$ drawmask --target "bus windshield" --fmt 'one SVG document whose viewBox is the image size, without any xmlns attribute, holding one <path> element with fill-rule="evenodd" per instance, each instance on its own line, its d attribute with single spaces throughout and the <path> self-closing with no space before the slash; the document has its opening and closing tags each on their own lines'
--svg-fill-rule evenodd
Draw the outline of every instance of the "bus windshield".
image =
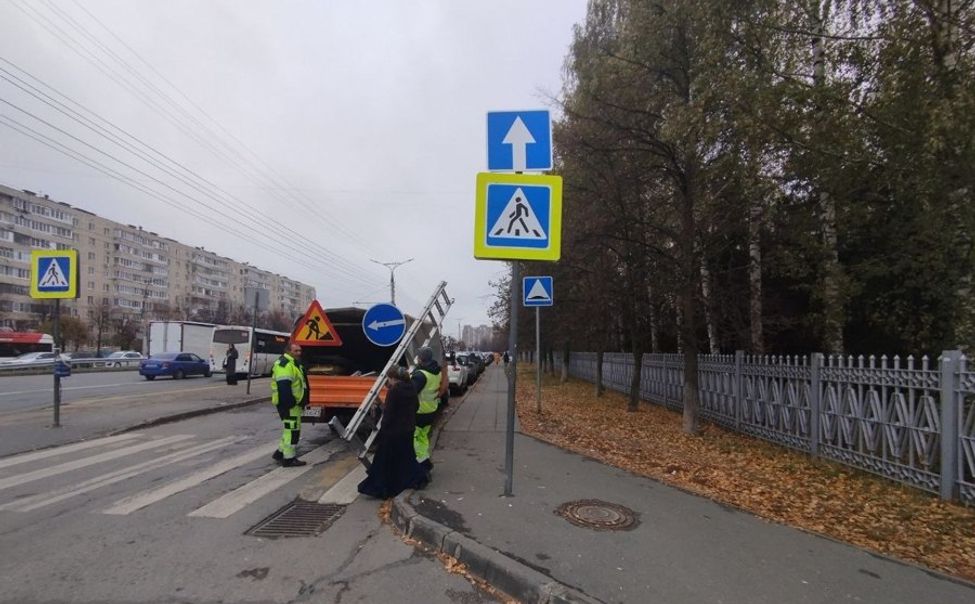
<svg viewBox="0 0 975 604">
<path fill-rule="evenodd" d="M 238 329 L 216 329 L 213 334 L 213 342 L 223 344 L 242 344 L 250 342 L 250 336 L 249 331 Z"/>
</svg>

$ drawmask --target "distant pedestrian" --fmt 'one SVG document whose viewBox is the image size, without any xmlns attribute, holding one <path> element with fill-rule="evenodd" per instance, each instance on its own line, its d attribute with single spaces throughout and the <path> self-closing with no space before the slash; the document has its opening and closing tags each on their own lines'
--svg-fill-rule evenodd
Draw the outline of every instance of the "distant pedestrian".
<svg viewBox="0 0 975 604">
<path fill-rule="evenodd" d="M 226 381 L 228 385 L 237 385 L 236 365 L 239 354 L 232 342 L 228 347 L 224 362 L 224 366 L 226 374 Z"/>
<path fill-rule="evenodd" d="M 413 442 L 417 409 L 419 401 L 416 391 L 411 383 L 408 369 L 395 365 L 388 374 L 387 389 L 379 431 L 376 437 L 377 448 L 366 478 L 358 486 L 358 492 L 374 497 L 384 499 L 394 497 L 405 489 L 422 487 L 426 482 L 426 474 L 417 462 Z"/>
<path fill-rule="evenodd" d="M 510 358 L 509 354 L 506 350 L 503 355 L 503 360 L 506 367 L 509 364 Z"/>
</svg>

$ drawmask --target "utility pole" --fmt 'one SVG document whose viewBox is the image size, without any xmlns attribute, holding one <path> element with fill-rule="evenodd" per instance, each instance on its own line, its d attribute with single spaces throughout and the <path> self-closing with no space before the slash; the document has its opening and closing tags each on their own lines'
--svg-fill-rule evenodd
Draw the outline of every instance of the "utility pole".
<svg viewBox="0 0 975 604">
<path fill-rule="evenodd" d="M 387 267 L 390 271 L 390 290 L 391 302 L 395 307 L 395 284 L 394 271 L 398 267 L 414 260 L 414 258 L 410 258 L 406 260 L 398 262 L 382 262 L 372 259 L 369 260 L 372 262 Z"/>
</svg>

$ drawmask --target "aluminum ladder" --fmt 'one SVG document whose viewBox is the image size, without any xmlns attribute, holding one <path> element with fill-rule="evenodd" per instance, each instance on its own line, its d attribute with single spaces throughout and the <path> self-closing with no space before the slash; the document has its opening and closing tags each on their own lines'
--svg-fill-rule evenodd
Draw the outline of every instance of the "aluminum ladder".
<svg viewBox="0 0 975 604">
<path fill-rule="evenodd" d="M 357 440 L 355 435 L 378 399 L 380 393 L 386 382 L 386 376 L 392 367 L 399 364 L 405 354 L 411 366 L 416 366 L 416 356 L 420 348 L 429 345 L 435 337 L 440 337 L 445 316 L 455 301 L 446 294 L 446 281 L 441 281 L 420 314 L 410 325 L 386 364 L 346 427 L 344 427 L 338 417 L 333 417 L 329 424 L 339 437 L 351 443 Z M 368 468 L 369 464 L 367 454 L 378 433 L 381 419 L 374 428 L 358 453 L 359 460 Z"/>
</svg>

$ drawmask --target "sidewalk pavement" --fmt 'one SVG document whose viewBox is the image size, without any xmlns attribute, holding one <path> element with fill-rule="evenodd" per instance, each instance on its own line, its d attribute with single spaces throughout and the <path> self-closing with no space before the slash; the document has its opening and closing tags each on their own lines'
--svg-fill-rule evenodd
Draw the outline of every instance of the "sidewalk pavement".
<svg viewBox="0 0 975 604">
<path fill-rule="evenodd" d="M 394 501 L 393 521 L 412 537 L 467 563 L 470 572 L 521 601 L 541 602 L 784 603 L 878 602 L 883 604 L 929 602 L 975 602 L 974 585 L 825 538 L 780 525 L 541 442 L 519 433 L 515 436 L 514 497 L 503 498 L 504 435 L 507 385 L 503 369 L 493 365 L 442 428 L 433 457 L 435 465 L 432 484 L 422 491 L 404 493 Z M 597 530 L 574 525 L 555 513 L 559 505 L 578 500 L 598 500 L 624 506 L 637 514 L 638 524 L 629 530 Z"/>
</svg>

